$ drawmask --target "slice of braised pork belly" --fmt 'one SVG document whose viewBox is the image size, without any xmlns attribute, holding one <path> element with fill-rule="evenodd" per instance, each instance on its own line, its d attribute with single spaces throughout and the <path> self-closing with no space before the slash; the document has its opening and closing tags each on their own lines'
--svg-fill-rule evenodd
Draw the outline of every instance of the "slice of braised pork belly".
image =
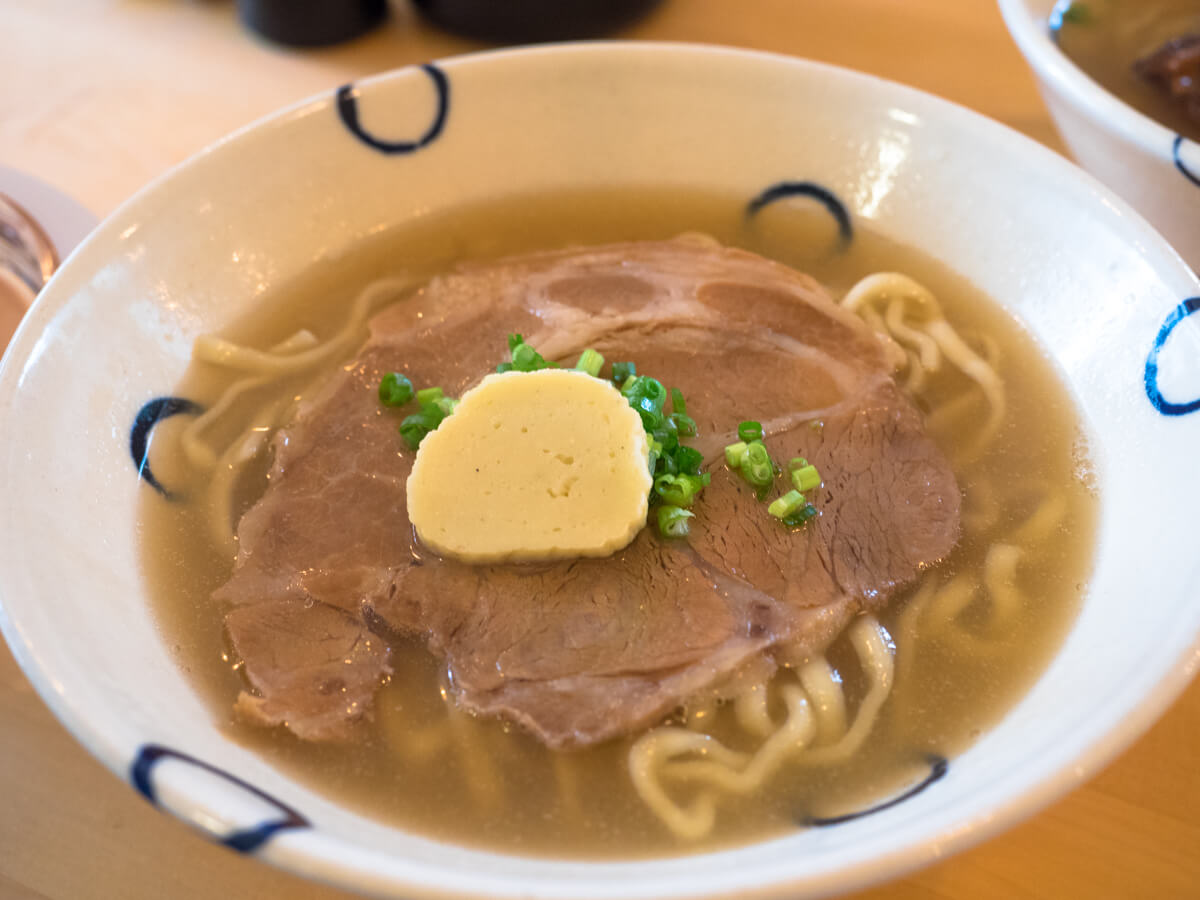
<svg viewBox="0 0 1200 900">
<path fill-rule="evenodd" d="M 399 636 L 422 638 L 445 663 L 454 699 L 467 710 L 511 718 L 551 747 L 580 747 L 650 726 L 693 696 L 745 673 L 770 674 L 778 657 L 794 660 L 822 652 L 858 611 L 879 609 L 925 567 L 947 556 L 957 540 L 960 496 L 950 465 L 924 431 L 920 415 L 891 379 L 876 339 L 857 318 L 836 306 L 814 280 L 749 253 L 681 240 L 614 245 L 464 266 L 376 316 L 363 351 L 308 400 L 275 439 L 270 486 L 239 524 L 240 551 L 232 577 L 216 593 L 248 683 L 236 709 L 253 722 L 283 725 L 305 740 L 346 740 L 371 713 L 374 694 L 389 673 L 389 645 Z M 571 362 L 587 346 L 684 391 L 713 482 L 697 500 L 690 538 L 666 541 L 649 528 L 614 557 L 518 565 L 468 565 L 439 558 L 419 546 L 407 517 L 405 484 L 413 456 L 397 435 L 397 416 L 378 405 L 377 386 L 385 371 L 404 371 L 417 386 L 436 385 L 457 396 L 500 362 L 509 332 L 519 332 L 546 357 Z M 819 468 L 825 483 L 811 498 L 822 514 L 799 532 L 784 528 L 721 459 L 744 419 L 762 421 L 775 459 L 805 456 Z"/>
</svg>

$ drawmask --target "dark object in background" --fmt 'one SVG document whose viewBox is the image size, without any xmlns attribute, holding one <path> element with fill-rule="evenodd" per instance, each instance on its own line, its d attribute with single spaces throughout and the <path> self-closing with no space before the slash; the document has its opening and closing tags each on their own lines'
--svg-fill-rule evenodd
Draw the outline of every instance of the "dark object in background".
<svg viewBox="0 0 1200 900">
<path fill-rule="evenodd" d="M 237 0 L 238 15 L 242 22 L 252 30 L 277 43 L 295 46 L 320 46 L 338 43 L 359 36 L 382 22 L 387 15 L 387 0 Z"/>
<path fill-rule="evenodd" d="M 1134 67 L 1135 72 L 1161 89 L 1195 122 L 1200 124 L 1200 33 L 1178 37 L 1169 41 L 1152 54 L 1135 62 Z"/>
<path fill-rule="evenodd" d="M 428 20 L 445 29 L 465 36 L 489 41 L 509 43 L 561 40 L 597 36 L 610 32 L 632 22 L 658 4 L 659 0 L 414 0 L 414 5 Z"/>
</svg>

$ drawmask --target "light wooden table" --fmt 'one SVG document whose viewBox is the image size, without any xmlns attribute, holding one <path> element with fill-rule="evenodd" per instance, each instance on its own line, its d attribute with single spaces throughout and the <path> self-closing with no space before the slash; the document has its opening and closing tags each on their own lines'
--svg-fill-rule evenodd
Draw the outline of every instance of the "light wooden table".
<svg viewBox="0 0 1200 900">
<path fill-rule="evenodd" d="M 238 28 L 230 2 L 190 0 L 3 0 L 0 11 L 0 162 L 48 180 L 102 216 L 147 181 L 229 131 L 286 104 L 367 74 L 480 46 L 436 32 L 413 19 L 400 1 L 389 26 L 358 42 L 319 52 L 295 52 L 264 45 Z M 39 701 L 5 650 L 0 649 L 0 900 L 190 900 L 281 896 L 297 900 L 331 900 L 349 895 L 292 878 L 205 842 L 150 807 L 79 748 Z M 1108 770 L 1014 831 L 908 878 L 858 895 L 859 900 L 934 898 L 1200 898 L 1200 772 L 1195 745 L 1200 739 L 1200 682 L 1187 691 L 1166 717 Z M 990 0 L 667 0 L 657 12 L 622 36 L 728 44 L 815 58 L 875 73 L 938 94 L 991 116 L 1062 150 L 1032 80 Z"/>
</svg>

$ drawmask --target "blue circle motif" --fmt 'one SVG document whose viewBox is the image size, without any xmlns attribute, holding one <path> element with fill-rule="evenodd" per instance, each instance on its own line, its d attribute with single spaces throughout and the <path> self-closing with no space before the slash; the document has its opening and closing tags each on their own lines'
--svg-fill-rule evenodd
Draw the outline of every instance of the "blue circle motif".
<svg viewBox="0 0 1200 900">
<path fill-rule="evenodd" d="M 203 412 L 203 408 L 192 400 L 179 397 L 166 396 L 155 398 L 144 404 L 139 410 L 130 431 L 129 446 L 131 456 L 139 478 L 168 500 L 174 499 L 174 494 L 165 488 L 158 480 L 151 469 L 148 459 L 150 440 L 154 427 L 161 421 L 172 416 L 182 414 L 198 415 Z"/>
<path fill-rule="evenodd" d="M 850 214 L 846 206 L 833 191 L 813 181 L 783 181 L 770 186 L 761 192 L 747 204 L 745 215 L 749 218 L 754 216 L 766 206 L 784 199 L 794 197 L 805 197 L 814 199 L 826 208 L 837 224 L 839 237 L 839 250 L 845 250 L 853 240 L 853 226 Z"/>
<path fill-rule="evenodd" d="M 443 131 L 448 114 L 450 89 L 448 80 L 444 72 L 431 62 L 419 66 L 429 77 L 434 85 L 437 95 L 437 109 L 433 122 L 422 136 L 414 140 L 387 140 L 374 136 L 362 125 L 359 114 L 357 89 L 351 84 L 340 86 L 336 93 L 336 103 L 339 116 L 346 128 L 364 144 L 386 155 L 404 155 L 414 153 L 437 139 Z"/>
<path fill-rule="evenodd" d="M 868 808 L 836 816 L 828 817 L 807 816 L 800 819 L 800 824 L 811 827 L 823 827 L 841 824 L 892 808 L 924 791 L 947 774 L 949 766 L 948 758 L 938 755 L 929 755 L 926 760 L 930 767 L 930 773 L 915 785 L 902 793 L 886 801 Z"/>
<path fill-rule="evenodd" d="M 1185 140 L 1184 135 L 1176 135 L 1172 149 L 1174 163 L 1177 169 L 1195 186 L 1200 187 L 1200 175 L 1192 171 L 1182 159 L 1181 151 Z"/>
<path fill-rule="evenodd" d="M 283 815 L 279 819 L 263 822 L 250 828 L 236 830 L 220 839 L 220 844 L 242 853 L 253 853 L 279 831 L 311 827 L 311 822 L 299 812 L 260 789 L 221 769 L 185 753 L 157 744 L 148 744 L 141 747 L 130 769 L 130 779 L 133 785 L 151 804 L 158 806 L 157 793 L 150 778 L 154 767 L 162 761 L 172 759 L 192 765 L 219 777 L 247 791 L 267 803 L 279 809 Z"/>
<path fill-rule="evenodd" d="M 1177 326 L 1200 307 L 1200 296 L 1187 299 L 1170 313 L 1160 329 L 1146 360 L 1144 375 L 1145 390 L 1150 403 L 1162 414 L 1168 416 L 1180 416 L 1200 410 L 1200 398 L 1184 403 L 1174 403 L 1163 397 L 1158 385 L 1158 358 L 1163 347 Z"/>
</svg>

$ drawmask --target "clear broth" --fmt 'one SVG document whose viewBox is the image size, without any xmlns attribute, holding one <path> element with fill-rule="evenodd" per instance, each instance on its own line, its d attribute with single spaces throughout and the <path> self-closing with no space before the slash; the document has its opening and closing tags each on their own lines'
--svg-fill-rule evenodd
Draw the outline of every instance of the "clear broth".
<svg viewBox="0 0 1200 900">
<path fill-rule="evenodd" d="M 932 289 L 964 336 L 988 335 L 1007 388 L 1009 416 L 996 445 L 975 464 L 955 469 L 965 496 L 963 539 L 946 564 L 927 575 L 938 579 L 957 571 L 979 581 L 986 549 L 1033 513 L 1048 490 L 1060 498 L 1065 512 L 1050 541 L 1041 541 L 1021 563 L 1017 585 L 1026 597 L 1017 623 L 995 651 L 978 657 L 931 636 L 898 647 L 896 685 L 865 747 L 844 766 L 785 769 L 760 795 L 721 802 L 716 830 L 701 842 L 681 842 L 642 804 L 626 772 L 629 738 L 573 753 L 554 753 L 511 725 L 457 714 L 445 700 L 441 664 L 417 643 L 395 647 L 393 679 L 377 695 L 376 724 L 369 739 L 348 748 L 307 744 L 283 732 L 246 726 L 232 719 L 231 706 L 243 684 L 224 638 L 222 613 L 209 596 L 229 575 L 233 562 L 210 544 L 204 516 L 194 503 L 172 503 L 146 490 L 141 519 L 143 558 L 158 621 L 182 667 L 229 737 L 254 749 L 283 771 L 352 810 L 433 838 L 521 854 L 584 858 L 664 856 L 752 841 L 794 830 L 807 816 L 830 816 L 861 808 L 915 782 L 928 772 L 928 753 L 952 757 L 999 720 L 1030 686 L 1053 656 L 1076 613 L 1090 564 L 1095 508 L 1079 419 L 1067 392 L 1038 346 L 1009 315 L 940 263 L 860 229 L 847 251 L 838 251 L 836 228 L 824 213 L 805 201 L 777 204 L 748 221 L 741 201 L 725 196 L 652 189 L 508 199 L 420 221 L 368 242 L 341 260 L 319 263 L 226 333 L 265 348 L 301 328 L 330 334 L 349 299 L 372 279 L 401 271 L 549 248 L 636 239 L 659 239 L 698 230 L 812 273 L 839 297 L 857 278 L 878 270 L 904 271 Z M 174 460 L 171 420 L 157 430 L 152 460 L 164 480 L 185 496 L 199 493 L 203 481 Z M 964 421 L 930 418 L 930 430 L 953 461 L 969 429 L 987 414 L 982 399 Z M 179 387 L 179 394 L 210 404 L 229 379 L 195 364 Z M 855 655 L 843 640 L 828 655 L 845 679 L 851 710 L 862 691 Z M 934 411 L 970 386 L 964 378 L 939 374 L 919 403 Z M 708 729 L 735 746 L 748 746 L 727 710 L 719 710 Z M 266 463 L 261 460 L 240 498 L 243 509 L 262 493 Z M 902 597 L 880 617 L 895 636 L 905 604 Z"/>
</svg>

